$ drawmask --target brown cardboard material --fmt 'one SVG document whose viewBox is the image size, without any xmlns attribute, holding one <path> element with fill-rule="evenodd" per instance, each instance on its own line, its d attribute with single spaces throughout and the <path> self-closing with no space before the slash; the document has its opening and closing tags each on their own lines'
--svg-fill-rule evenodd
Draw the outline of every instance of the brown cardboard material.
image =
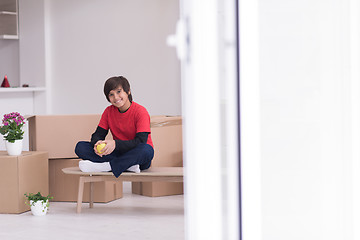
<svg viewBox="0 0 360 240">
<path fill-rule="evenodd" d="M 25 193 L 35 193 L 39 192 L 45 196 L 49 194 L 48 162 L 48 152 L 31 152 L 23 151 L 21 155 L 17 156 L 9 156 L 6 151 L 0 151 L 0 192 L 1 190 L 0 199 L 0 213 L 20 213 L 31 210 L 29 206 L 25 204 Z"/>
<path fill-rule="evenodd" d="M 39 115 L 27 117 L 29 125 L 29 149 L 33 151 L 48 151 L 50 159 L 77 158 L 77 157 L 74 151 L 77 141 L 90 141 L 91 135 L 96 129 L 102 115 L 96 114 L 91 115 Z M 107 139 L 112 139 L 111 133 L 109 133 Z"/>
<path fill-rule="evenodd" d="M 54 197 L 52 201 L 77 201 L 77 192 L 79 177 L 64 175 L 61 169 L 67 167 L 72 167 L 78 165 L 79 160 L 74 151 L 77 141 L 89 141 L 91 138 L 91 134 L 95 131 L 101 117 L 101 114 L 91 114 L 89 115 L 39 115 L 27 117 L 29 124 L 29 148 L 32 150 L 40 150 L 49 152 L 49 168 L 50 194 Z M 94 184 L 94 202 L 108 202 L 122 197 L 122 182 L 100 182 Z M 85 201 L 89 201 L 89 185 L 85 185 L 84 197 Z M 111 133 L 109 133 L 106 139 L 112 139 Z"/>
<path fill-rule="evenodd" d="M 99 122 L 101 114 L 93 114 L 91 115 L 41 115 L 31 116 L 27 118 L 29 123 L 29 146 L 30 150 L 45 151 L 49 152 L 50 164 L 50 191 L 54 195 L 54 201 L 75 201 L 77 197 L 74 190 L 78 185 L 78 179 L 71 176 L 64 177 L 61 171 L 61 167 L 68 167 L 75 166 L 75 159 L 77 157 L 74 151 L 75 146 L 78 141 L 89 141 Z M 160 116 L 151 116 L 151 128 L 155 151 L 155 155 L 151 166 L 182 166 L 182 117 Z M 153 183 L 132 183 L 134 193 L 150 196 L 162 196 L 178 194 L 183 194 L 183 183 L 167 183 L 155 182 Z M 95 190 L 100 189 L 106 189 L 103 193 L 96 192 L 95 202 L 107 202 L 122 197 L 122 191 L 119 195 L 120 187 L 118 182 L 116 187 L 116 193 L 110 183 L 96 183 Z M 86 202 L 88 197 L 87 189 L 84 195 Z M 110 131 L 106 139 L 112 139 Z M 60 163 L 59 161 L 65 161 L 67 162 Z M 72 159 L 72 161 L 67 161 L 66 160 Z"/>
<path fill-rule="evenodd" d="M 178 116 L 175 117 L 171 116 L 151 116 L 151 136 L 153 141 L 155 152 L 154 158 L 152 161 L 152 166 L 161 167 L 183 167 L 182 152 L 182 118 Z M 132 182 L 132 193 L 153 197 L 172 195 L 183 194 L 183 183 L 150 182 L 142 182 L 140 183 Z"/>
<path fill-rule="evenodd" d="M 78 166 L 79 159 L 55 159 L 49 161 L 50 188 L 50 194 L 54 197 L 52 201 L 77 201 L 78 193 L 79 176 L 64 174 L 62 171 L 63 168 L 72 167 Z M 94 183 L 94 202 L 99 202 L 104 203 L 109 202 L 116 199 L 122 198 L 123 188 L 122 182 L 112 182 L 109 181 L 105 182 L 100 182 Z M 90 184 L 86 182 L 84 189 L 83 202 L 89 202 Z"/>
</svg>

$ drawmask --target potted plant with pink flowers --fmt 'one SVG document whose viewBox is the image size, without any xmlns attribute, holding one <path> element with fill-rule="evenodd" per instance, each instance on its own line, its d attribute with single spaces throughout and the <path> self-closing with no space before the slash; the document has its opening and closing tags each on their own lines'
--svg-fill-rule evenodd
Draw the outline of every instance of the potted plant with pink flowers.
<svg viewBox="0 0 360 240">
<path fill-rule="evenodd" d="M 22 151 L 22 146 L 23 136 L 24 134 L 23 127 L 25 123 L 25 119 L 20 113 L 16 112 L 11 112 L 13 113 L 5 114 L 2 121 L 3 126 L 0 126 L 0 134 L 4 135 L 4 138 L 7 151 L 9 155 L 20 155 Z"/>
</svg>

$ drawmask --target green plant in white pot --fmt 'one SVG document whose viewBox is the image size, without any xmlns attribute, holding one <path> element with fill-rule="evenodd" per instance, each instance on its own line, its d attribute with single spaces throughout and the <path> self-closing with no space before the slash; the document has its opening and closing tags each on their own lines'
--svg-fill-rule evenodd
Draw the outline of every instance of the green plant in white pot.
<svg viewBox="0 0 360 240">
<path fill-rule="evenodd" d="M 27 194 L 27 193 L 24 194 L 27 199 L 28 200 L 24 202 L 31 207 L 31 211 L 33 215 L 37 216 L 41 216 L 46 215 L 47 212 L 49 207 L 49 199 L 50 201 L 53 197 L 49 196 L 51 195 L 46 196 L 42 196 L 40 192 L 39 192 L 35 194 L 31 193 Z"/>
</svg>

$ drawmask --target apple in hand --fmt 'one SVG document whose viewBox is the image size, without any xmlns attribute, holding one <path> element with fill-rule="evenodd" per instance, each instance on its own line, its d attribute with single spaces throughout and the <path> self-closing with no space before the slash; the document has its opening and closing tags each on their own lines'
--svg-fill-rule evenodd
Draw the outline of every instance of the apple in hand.
<svg viewBox="0 0 360 240">
<path fill-rule="evenodd" d="M 100 143 L 102 144 L 98 144 L 96 147 L 98 153 L 102 154 L 104 152 L 102 151 L 106 144 L 104 143 Z"/>
</svg>

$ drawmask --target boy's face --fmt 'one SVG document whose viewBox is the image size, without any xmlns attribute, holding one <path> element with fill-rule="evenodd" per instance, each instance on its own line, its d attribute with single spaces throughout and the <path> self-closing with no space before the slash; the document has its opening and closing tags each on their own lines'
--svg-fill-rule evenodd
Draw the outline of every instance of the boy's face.
<svg viewBox="0 0 360 240">
<path fill-rule="evenodd" d="M 130 94 L 130 90 L 129 93 L 127 93 L 123 90 L 122 86 L 119 86 L 115 89 L 110 91 L 108 96 L 111 104 L 118 108 L 122 112 L 126 111 L 130 106 L 131 105 L 130 101 L 128 97 L 128 94 Z"/>
</svg>

